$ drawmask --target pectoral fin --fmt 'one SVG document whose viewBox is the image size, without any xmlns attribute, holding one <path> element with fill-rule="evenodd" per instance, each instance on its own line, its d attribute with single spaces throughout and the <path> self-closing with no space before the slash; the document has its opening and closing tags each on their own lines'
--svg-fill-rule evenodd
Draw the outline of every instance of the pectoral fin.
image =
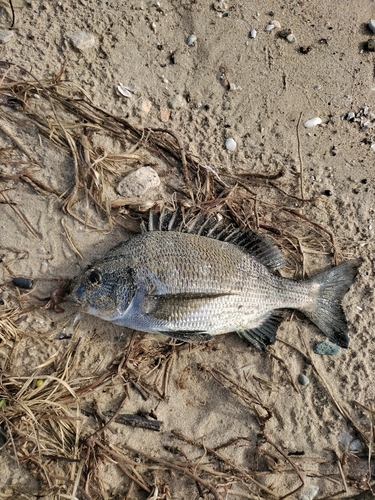
<svg viewBox="0 0 375 500">
<path fill-rule="evenodd" d="M 226 295 L 227 294 L 211 294 L 211 295 L 199 293 L 190 294 L 186 293 L 182 294 L 149 295 L 144 298 L 144 313 L 152 316 L 159 320 L 174 322 L 181 320 L 188 317 L 200 308 L 207 304 L 207 302 L 221 296 Z"/>
</svg>

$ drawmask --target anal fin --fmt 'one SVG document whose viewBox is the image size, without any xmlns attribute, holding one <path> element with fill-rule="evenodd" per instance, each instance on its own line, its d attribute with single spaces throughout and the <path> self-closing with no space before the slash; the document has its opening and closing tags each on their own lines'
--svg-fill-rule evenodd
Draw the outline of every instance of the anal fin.
<svg viewBox="0 0 375 500">
<path fill-rule="evenodd" d="M 267 346 L 275 343 L 277 330 L 280 324 L 283 320 L 284 316 L 281 311 L 276 310 L 261 323 L 258 327 L 251 329 L 240 331 L 237 332 L 241 338 L 246 340 L 260 351 L 264 351 Z"/>
</svg>

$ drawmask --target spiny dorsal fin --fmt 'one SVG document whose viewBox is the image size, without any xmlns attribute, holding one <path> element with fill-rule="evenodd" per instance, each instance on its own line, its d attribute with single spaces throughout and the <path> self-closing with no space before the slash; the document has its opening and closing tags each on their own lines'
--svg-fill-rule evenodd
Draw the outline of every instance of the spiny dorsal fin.
<svg viewBox="0 0 375 500">
<path fill-rule="evenodd" d="M 242 231 L 235 227 L 224 218 L 220 218 L 216 214 L 206 217 L 201 213 L 183 218 L 180 208 L 173 212 L 164 209 L 158 214 L 150 212 L 149 219 L 148 230 L 187 232 L 216 239 L 222 241 L 231 243 L 236 245 L 256 259 L 272 271 L 280 268 L 284 266 L 286 262 L 278 247 L 268 238 L 251 230 Z"/>
</svg>

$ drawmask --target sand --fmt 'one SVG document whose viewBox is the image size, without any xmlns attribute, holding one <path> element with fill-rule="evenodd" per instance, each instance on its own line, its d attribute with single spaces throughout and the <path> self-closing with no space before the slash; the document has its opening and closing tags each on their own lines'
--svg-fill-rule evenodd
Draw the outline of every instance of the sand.
<svg viewBox="0 0 375 500">
<path fill-rule="evenodd" d="M 375 3 L 363 0 L 275 2 L 268 0 L 218 2 L 177 0 L 119 2 L 112 0 L 13 1 L 15 12 L 14 37 L 0 47 L 1 59 L 23 67 L 39 80 L 52 78 L 65 66 L 61 78 L 71 88 L 79 85 L 95 105 L 140 127 L 153 127 L 177 131 L 186 150 L 220 175 L 246 173 L 269 174 L 283 168 L 286 174 L 278 186 L 299 198 L 299 174 L 302 162 L 305 203 L 247 181 L 258 197 L 296 210 L 334 234 L 337 261 L 355 257 L 363 260 L 358 277 L 344 301 L 351 337 L 350 347 L 333 357 L 315 355 L 313 345 L 325 337 L 299 314 L 283 322 L 270 355 L 259 353 L 234 334 L 223 335 L 208 344 L 174 344 L 164 337 L 135 333 L 85 315 L 74 328 L 75 306 L 62 303 L 63 313 L 40 308 L 60 277 L 71 278 L 130 234 L 117 223 L 109 231 L 105 216 L 89 201 L 88 221 L 103 231 L 91 229 L 61 209 L 75 177 L 72 157 L 57 148 L 27 121 L 15 125 L 6 118 L 23 112 L 9 108 L 2 93 L 0 111 L 0 147 L 16 149 L 1 152 L 0 189 L 30 224 L 32 232 L 4 199 L 0 200 L 0 291 L 2 298 L 0 332 L 0 365 L 4 405 L 0 410 L 1 430 L 7 442 L 0 455 L 0 498 L 85 498 L 131 499 L 354 498 L 372 485 L 373 466 L 368 460 L 373 440 L 375 353 L 373 338 L 374 162 L 375 148 L 374 53 L 367 50 L 367 40 L 374 37 L 366 25 L 375 15 Z M 160 174 L 163 186 L 152 199 L 162 199 L 172 192 L 166 184 L 181 185 L 182 173 L 154 156 L 145 147 L 140 158 L 117 163 L 124 173 L 148 164 Z M 120 413 L 153 415 L 163 423 L 161 432 L 114 423 L 87 441 L 103 424 L 101 412 L 116 411 L 121 404 Z M 322 231 L 320 250 L 308 240 L 299 242 L 305 251 L 305 271 L 308 276 L 333 264 L 332 246 Z M 20 301 L 21 312 L 11 318 L 17 333 L 12 337 L 5 325 L 5 309 L 17 307 L 20 293 L 9 282 L 14 275 L 34 278 L 36 287 Z M 30 165 L 30 157 L 9 138 L 8 130 L 41 166 L 33 175 L 57 193 L 42 193 L 20 178 L 8 179 Z M 124 143 L 98 133 L 89 135 L 93 144 L 108 154 L 124 153 Z M 80 29 L 95 37 L 95 45 L 80 51 L 74 47 L 69 36 Z M 284 236 L 306 222 L 291 215 L 279 224 Z M 6 0 L 0 12 L 1 28 L 9 29 L 12 13 Z M 29 93 L 29 105 L 43 113 L 45 102 Z M 290 29 L 297 39 L 292 44 L 279 34 L 282 29 Z M 323 124 L 306 129 L 303 122 L 319 116 Z M 32 77 L 11 66 L 8 73 L 25 80 Z M 107 374 L 100 384 L 80 395 L 78 391 Z M 226 138 L 233 138 L 238 146 L 233 153 L 225 149 Z M 36 380 L 48 382 L 56 391 L 44 389 L 37 391 Z M 131 98 L 118 94 L 118 84 L 131 88 Z M 260 222 L 273 222 L 262 205 Z M 310 378 L 306 387 L 296 381 L 301 373 Z M 38 408 L 32 405 L 39 395 L 47 397 Z M 267 33 L 265 27 L 276 20 L 280 26 Z M 186 39 L 194 33 L 197 42 L 189 46 Z M 61 333 L 74 334 L 71 339 L 58 340 Z M 256 222 L 253 212 L 248 219 L 253 228 Z M 352 120 L 344 119 L 349 111 L 356 114 Z M 248 37 L 251 29 L 258 30 L 255 38 Z M 76 212 L 83 215 L 84 199 Z M 64 402 L 67 412 L 56 407 Z M 77 250 L 68 243 L 68 233 Z"/>
</svg>

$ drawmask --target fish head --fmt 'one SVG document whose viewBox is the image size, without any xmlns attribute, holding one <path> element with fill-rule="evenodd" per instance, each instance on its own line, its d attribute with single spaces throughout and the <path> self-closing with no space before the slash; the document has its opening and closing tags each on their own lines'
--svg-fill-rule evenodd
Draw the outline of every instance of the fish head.
<svg viewBox="0 0 375 500">
<path fill-rule="evenodd" d="M 114 322 L 123 315 L 130 304 L 136 292 L 136 286 L 131 269 L 125 267 L 117 266 L 115 262 L 104 263 L 93 266 L 75 279 L 72 291 L 68 298 L 79 306 L 79 309 L 84 312 L 101 318 L 105 320 Z"/>
</svg>

